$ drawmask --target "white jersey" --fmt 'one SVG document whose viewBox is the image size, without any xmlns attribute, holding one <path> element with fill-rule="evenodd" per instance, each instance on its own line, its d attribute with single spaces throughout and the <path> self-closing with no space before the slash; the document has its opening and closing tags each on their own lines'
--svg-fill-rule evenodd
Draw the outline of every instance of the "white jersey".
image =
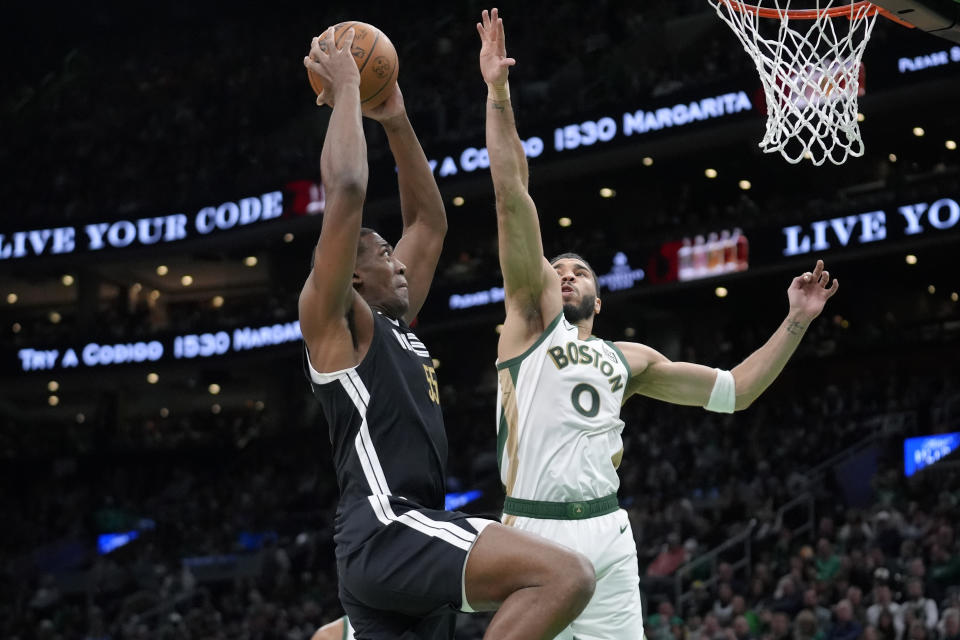
<svg viewBox="0 0 960 640">
<path fill-rule="evenodd" d="M 616 494 L 619 484 L 617 470 L 623 451 L 621 435 L 624 424 L 619 415 L 630 372 L 624 356 L 611 342 L 592 337 L 580 341 L 577 327 L 568 323 L 561 312 L 528 350 L 519 356 L 498 364 L 498 465 L 507 496 L 521 499 L 551 502 L 586 501 Z"/>
</svg>

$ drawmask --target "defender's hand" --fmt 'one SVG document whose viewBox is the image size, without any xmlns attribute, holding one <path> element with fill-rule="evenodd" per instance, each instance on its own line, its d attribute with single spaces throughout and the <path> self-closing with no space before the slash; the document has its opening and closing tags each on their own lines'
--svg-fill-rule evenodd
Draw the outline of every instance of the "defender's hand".
<svg viewBox="0 0 960 640">
<path fill-rule="evenodd" d="M 477 29 L 481 38 L 482 45 L 479 57 L 481 72 L 484 79 L 488 85 L 501 86 L 505 85 L 508 79 L 509 67 L 517 63 L 515 59 L 506 57 L 504 28 L 502 20 L 498 15 L 498 9 L 494 8 L 489 13 L 486 9 L 482 13 L 482 22 L 477 24 Z"/>
<path fill-rule="evenodd" d="M 313 38 L 309 55 L 303 58 L 304 66 L 319 76 L 323 83 L 324 89 L 317 98 L 317 105 L 327 104 L 333 106 L 337 93 L 345 88 L 354 87 L 359 88 L 360 82 L 359 70 L 352 54 L 351 49 L 355 34 L 353 27 L 344 34 L 339 50 L 334 44 L 334 28 L 330 27 L 322 36 Z"/>
<path fill-rule="evenodd" d="M 839 281 L 835 279 L 830 284 L 830 276 L 828 271 L 824 269 L 824 264 L 822 260 L 818 260 L 813 272 L 807 272 L 795 278 L 788 289 L 788 297 L 790 305 L 790 312 L 799 314 L 803 318 L 809 321 L 817 317 L 822 311 L 827 300 L 839 290 Z"/>
</svg>

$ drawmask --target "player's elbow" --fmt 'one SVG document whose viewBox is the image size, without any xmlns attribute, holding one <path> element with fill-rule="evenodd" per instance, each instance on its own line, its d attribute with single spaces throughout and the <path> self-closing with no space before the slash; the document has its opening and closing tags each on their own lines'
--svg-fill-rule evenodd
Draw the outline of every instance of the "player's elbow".
<svg viewBox="0 0 960 640">
<path fill-rule="evenodd" d="M 754 395 L 742 394 L 737 394 L 736 397 L 734 409 L 735 412 L 744 410 L 750 407 L 756 399 L 758 397 Z"/>
<path fill-rule="evenodd" d="M 517 180 L 515 184 L 511 183 L 507 186 L 496 189 L 496 210 L 499 217 L 509 217 L 522 208 L 525 199 L 526 191 L 521 181 Z"/>
<path fill-rule="evenodd" d="M 324 183 L 325 195 L 328 200 L 333 199 L 363 202 L 366 195 L 368 175 L 367 170 L 341 170 L 329 176 L 325 176 Z"/>
</svg>

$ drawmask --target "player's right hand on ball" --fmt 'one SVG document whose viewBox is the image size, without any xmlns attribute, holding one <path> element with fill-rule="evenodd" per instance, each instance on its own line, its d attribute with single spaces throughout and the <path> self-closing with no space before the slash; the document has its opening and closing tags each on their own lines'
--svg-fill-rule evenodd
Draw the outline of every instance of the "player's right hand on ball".
<svg viewBox="0 0 960 640">
<path fill-rule="evenodd" d="M 503 86 L 507 81 L 510 66 L 516 64 L 515 59 L 506 57 L 504 29 L 502 20 L 498 15 L 498 9 L 494 8 L 489 13 L 486 9 L 482 13 L 482 22 L 477 25 L 482 44 L 479 58 L 482 76 L 488 85 Z"/>
<path fill-rule="evenodd" d="M 337 93 L 343 88 L 353 86 L 359 91 L 360 79 L 359 71 L 352 54 L 351 49 L 355 34 L 354 29 L 350 28 L 343 36 L 339 50 L 335 45 L 334 27 L 330 27 L 322 36 L 316 37 L 312 40 L 310 52 L 304 59 L 304 66 L 319 76 L 323 83 L 324 89 L 317 98 L 317 105 L 328 104 L 333 105 Z"/>
</svg>

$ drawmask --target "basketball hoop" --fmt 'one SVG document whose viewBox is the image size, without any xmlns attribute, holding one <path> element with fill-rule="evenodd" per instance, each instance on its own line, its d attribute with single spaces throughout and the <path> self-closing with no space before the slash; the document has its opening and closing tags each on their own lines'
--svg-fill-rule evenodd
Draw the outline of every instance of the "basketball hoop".
<svg viewBox="0 0 960 640">
<path fill-rule="evenodd" d="M 742 0 L 708 0 L 720 16 L 732 29 L 755 63 L 763 86 L 768 112 L 765 135 L 759 146 L 767 153 L 778 152 L 793 165 L 807 159 L 819 166 L 828 161 L 840 166 L 850 157 L 861 157 L 864 151 L 858 120 L 858 98 L 861 94 L 861 60 L 878 14 L 911 27 L 885 10 L 866 1 L 838 0 L 806 0 L 815 8 L 791 9 L 792 0 L 755 0 L 756 4 L 748 4 Z M 770 37 L 761 36 L 761 31 L 768 32 Z"/>
</svg>

